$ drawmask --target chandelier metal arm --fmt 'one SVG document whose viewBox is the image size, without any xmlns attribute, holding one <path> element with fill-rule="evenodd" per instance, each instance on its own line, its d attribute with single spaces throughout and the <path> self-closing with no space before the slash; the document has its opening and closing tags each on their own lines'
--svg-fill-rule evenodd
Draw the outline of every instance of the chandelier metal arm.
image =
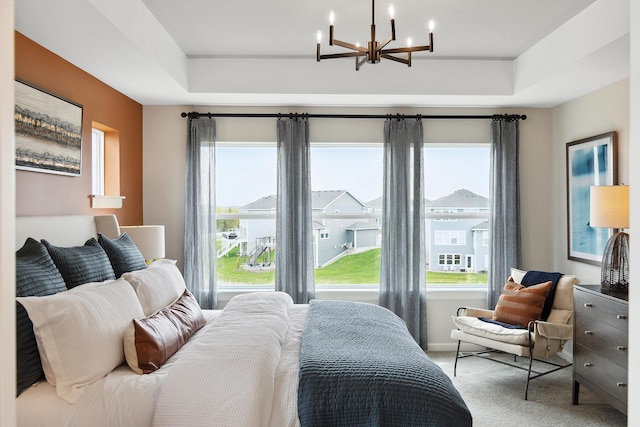
<svg viewBox="0 0 640 427">
<path fill-rule="evenodd" d="M 364 54 L 368 53 L 367 52 L 367 48 L 358 46 L 350 43 L 341 41 L 336 39 L 333 39 L 331 44 L 354 50 L 355 51 L 361 52 Z"/>
<path fill-rule="evenodd" d="M 423 51 L 432 51 L 432 45 L 426 45 L 424 46 L 406 47 L 381 50 L 381 54 L 390 54 L 405 53 Z"/>
<path fill-rule="evenodd" d="M 411 65 L 411 55 L 412 54 L 408 53 L 408 57 L 406 59 L 397 57 L 387 54 L 381 54 L 381 57 L 387 59 L 404 64 L 410 67 Z"/>
</svg>

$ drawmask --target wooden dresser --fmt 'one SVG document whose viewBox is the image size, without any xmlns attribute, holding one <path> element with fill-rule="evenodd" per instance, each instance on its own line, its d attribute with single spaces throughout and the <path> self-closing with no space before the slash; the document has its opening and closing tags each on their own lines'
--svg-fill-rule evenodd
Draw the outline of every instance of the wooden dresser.
<svg viewBox="0 0 640 427">
<path fill-rule="evenodd" d="M 576 285 L 574 289 L 574 310 L 573 379 L 573 404 L 578 405 L 580 384 L 584 385 L 605 401 L 627 415 L 628 347 L 628 294 L 602 291 L 600 285 Z"/>
</svg>

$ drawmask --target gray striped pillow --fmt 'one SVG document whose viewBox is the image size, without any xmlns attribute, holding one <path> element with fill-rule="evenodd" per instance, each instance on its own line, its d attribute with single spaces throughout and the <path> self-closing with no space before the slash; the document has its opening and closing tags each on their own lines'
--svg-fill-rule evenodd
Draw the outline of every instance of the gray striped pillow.
<svg viewBox="0 0 640 427">
<path fill-rule="evenodd" d="M 110 239 L 99 232 L 98 241 L 106 253 L 110 261 L 116 277 L 117 278 L 121 277 L 123 273 L 145 269 L 147 266 L 143 256 L 135 244 L 131 239 L 126 232 L 120 235 L 117 239 Z"/>
<path fill-rule="evenodd" d="M 107 255 L 95 238 L 91 238 L 86 241 L 84 246 L 66 247 L 59 247 L 55 246 L 43 239 L 42 241 L 62 276 L 68 289 L 90 282 L 99 282 L 115 279 L 115 275 L 109 259 Z"/>
<path fill-rule="evenodd" d="M 16 297 L 33 296 L 45 296 L 55 294 L 66 290 L 65 282 L 57 268 L 43 244 L 29 237 L 23 246 L 16 253 Z M 16 302 L 17 391 L 18 395 L 24 390 L 41 379 L 44 375 L 33 329 L 33 325 L 25 309 L 20 303 Z"/>
</svg>

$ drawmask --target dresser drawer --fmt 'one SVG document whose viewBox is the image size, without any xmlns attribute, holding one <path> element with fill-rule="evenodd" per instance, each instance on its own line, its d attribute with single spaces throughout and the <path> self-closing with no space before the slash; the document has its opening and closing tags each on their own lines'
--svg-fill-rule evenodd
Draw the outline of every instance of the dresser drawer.
<svg viewBox="0 0 640 427">
<path fill-rule="evenodd" d="M 576 343 L 581 345 L 624 367 L 628 367 L 628 350 L 627 346 L 628 338 L 628 333 L 623 330 L 615 328 L 592 317 L 577 315 L 575 321 L 575 338 Z"/>
<path fill-rule="evenodd" d="M 618 302 L 608 298 L 582 291 L 577 286 L 574 293 L 574 300 L 576 317 L 587 316 L 597 319 L 598 321 L 606 323 L 616 328 L 624 331 L 628 331 L 628 305 L 622 302 Z"/>
<path fill-rule="evenodd" d="M 613 362 L 581 345 L 574 345 L 574 368 L 576 373 L 582 376 L 622 403 L 627 405 L 627 369 Z"/>
</svg>

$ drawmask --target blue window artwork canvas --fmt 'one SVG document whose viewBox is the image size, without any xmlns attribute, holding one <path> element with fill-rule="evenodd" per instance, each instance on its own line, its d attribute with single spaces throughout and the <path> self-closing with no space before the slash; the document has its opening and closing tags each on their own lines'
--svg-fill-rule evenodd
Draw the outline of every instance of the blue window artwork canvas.
<svg viewBox="0 0 640 427">
<path fill-rule="evenodd" d="M 589 218 L 590 204 L 590 186 L 617 185 L 616 132 L 612 132 L 567 143 L 567 169 L 568 259 L 600 266 L 605 245 L 612 233 L 611 229 L 591 227 Z"/>
</svg>

